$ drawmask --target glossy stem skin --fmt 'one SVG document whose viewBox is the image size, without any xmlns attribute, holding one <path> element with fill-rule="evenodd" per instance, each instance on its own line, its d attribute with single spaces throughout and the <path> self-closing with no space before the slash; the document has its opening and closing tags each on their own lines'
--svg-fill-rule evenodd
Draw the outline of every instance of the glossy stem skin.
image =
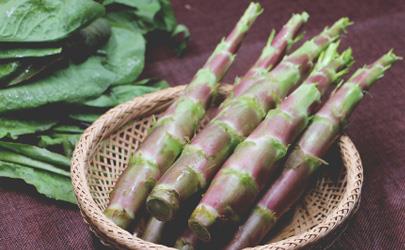
<svg viewBox="0 0 405 250">
<path fill-rule="evenodd" d="M 251 3 L 233 30 L 226 39 L 222 40 L 205 64 L 197 73 L 190 84 L 186 88 L 182 97 L 178 99 L 169 107 L 161 118 L 157 122 L 137 151 L 131 158 L 127 168 L 119 178 L 113 191 L 110 195 L 110 202 L 107 208 L 104 212 L 106 216 L 119 226 L 126 229 L 134 219 L 136 213 L 144 202 L 151 189 L 157 180 L 175 160 L 180 153 L 185 145 L 193 135 L 199 123 L 205 114 L 206 109 L 212 96 L 216 92 L 219 85 L 218 81 L 223 77 L 232 63 L 236 52 L 240 44 L 253 23 L 262 10 L 261 6 L 256 3 Z"/>
<path fill-rule="evenodd" d="M 176 241 L 174 247 L 181 250 L 192 250 L 196 249 L 198 242 L 199 244 L 199 240 L 198 238 L 191 230 L 187 228 L 180 236 Z"/>
<path fill-rule="evenodd" d="M 155 243 L 159 243 L 161 240 L 163 235 L 163 231 L 165 228 L 165 224 L 167 223 L 158 220 L 152 217 L 151 217 L 148 222 L 146 226 L 145 231 L 143 232 L 141 237 L 143 240 Z"/>
<path fill-rule="evenodd" d="M 192 197 L 186 202 L 184 204 L 179 211 L 179 212 L 173 220 L 166 222 L 160 221 L 153 217 L 148 214 L 149 218 L 145 216 L 147 223 L 139 234 L 142 239 L 155 243 L 170 246 L 174 245 L 179 236 L 179 235 L 183 235 L 187 226 L 187 221 L 188 219 L 200 200 L 201 194 L 197 194 Z"/>
<path fill-rule="evenodd" d="M 147 201 L 147 208 L 153 216 L 161 220 L 171 220 L 181 204 L 193 194 L 205 189 L 222 164 L 240 142 L 253 131 L 264 118 L 268 110 L 276 106 L 292 89 L 298 85 L 323 50 L 331 43 L 336 40 L 350 23 L 347 18 L 343 18 L 311 40 L 306 42 L 297 50 L 285 58 L 265 77 L 258 81 L 242 94 L 222 103 L 218 115 L 198 134 L 194 137 L 191 143 L 187 145 L 181 155 L 167 172 L 163 175 L 158 184 L 153 190 Z"/>
<path fill-rule="evenodd" d="M 347 68 L 352 62 L 351 49 L 347 50 L 340 55 L 337 51 L 338 43 L 333 43 L 320 57 L 314 69 L 304 83 L 300 86 L 285 99 L 281 103 L 277 108 L 270 111 L 263 122 L 241 143 L 237 147 L 234 152 L 227 160 L 215 177 L 200 203 L 194 211 L 189 220 L 190 227 L 201 240 L 211 241 L 214 225 L 231 224 L 238 224 L 254 204 L 258 196 L 263 190 L 276 169 L 276 162 L 284 157 L 289 146 L 306 127 L 314 106 L 320 102 L 322 96 L 334 82 L 338 81 L 343 74 L 347 72 Z"/>
<path fill-rule="evenodd" d="M 284 169 L 281 175 L 262 198 L 243 226 L 241 226 L 231 242 L 226 249 L 230 250 L 234 250 L 259 244 L 268 233 L 276 222 L 302 195 L 317 169 L 325 162 L 321 159 L 335 141 L 339 134 L 346 120 L 363 97 L 363 91 L 367 90 L 377 80 L 382 77 L 384 72 L 398 59 L 392 52 L 389 52 L 374 63 L 359 70 L 344 84 L 333 94 L 321 109 L 316 114 L 312 122 L 299 141 L 296 147 L 287 159 Z"/>
</svg>

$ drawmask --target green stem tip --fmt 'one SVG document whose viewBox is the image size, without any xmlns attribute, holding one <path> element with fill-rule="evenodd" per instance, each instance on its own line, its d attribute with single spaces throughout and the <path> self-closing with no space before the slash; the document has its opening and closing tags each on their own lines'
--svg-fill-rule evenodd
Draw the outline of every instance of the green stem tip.
<svg viewBox="0 0 405 250">
<path fill-rule="evenodd" d="M 390 67 L 393 63 L 399 60 L 402 60 L 403 58 L 395 54 L 393 49 L 391 49 L 378 60 L 380 63 L 382 65 L 386 67 Z"/>
<path fill-rule="evenodd" d="M 343 32 L 346 32 L 347 27 L 353 24 L 353 23 L 348 17 L 344 17 L 342 18 L 341 18 L 337 21 L 330 27 L 326 27 L 324 31 L 325 33 L 329 33 L 330 37 L 333 38 L 338 39 L 339 36 L 343 29 Z"/>
<path fill-rule="evenodd" d="M 263 12 L 263 10 L 262 6 L 258 3 L 251 2 L 248 7 L 245 11 L 242 17 L 239 21 L 236 26 L 236 29 L 241 32 L 246 32 L 249 28 L 254 20 Z"/>
<path fill-rule="evenodd" d="M 287 25 L 294 25 L 294 27 L 296 23 L 305 22 L 307 22 L 309 18 L 309 14 L 308 13 L 304 11 L 304 12 L 297 14 L 298 13 L 293 14 L 291 19 L 288 21 Z"/>
</svg>

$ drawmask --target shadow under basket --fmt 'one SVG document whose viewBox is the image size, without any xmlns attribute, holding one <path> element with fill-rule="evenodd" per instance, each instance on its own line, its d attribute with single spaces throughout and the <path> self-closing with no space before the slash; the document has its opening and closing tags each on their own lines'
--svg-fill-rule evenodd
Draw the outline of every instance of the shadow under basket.
<svg viewBox="0 0 405 250">
<path fill-rule="evenodd" d="M 169 249 L 169 247 L 148 242 L 134 236 L 130 233 L 118 227 L 102 213 L 109 201 L 109 194 L 112 190 L 117 179 L 127 166 L 128 159 L 145 137 L 156 116 L 166 109 L 182 92 L 185 86 L 178 86 L 136 98 L 112 109 L 102 116 L 85 131 L 75 149 L 72 161 L 71 173 L 74 190 L 81 213 L 90 228 L 100 239 L 103 244 L 122 249 Z M 338 150 L 337 159 L 333 160 L 329 166 L 325 166 L 323 171 L 305 196 L 281 223 L 265 245 L 258 246 L 253 249 L 286 249 L 309 248 L 327 248 L 344 229 L 349 219 L 355 212 L 359 203 L 363 179 L 363 171 L 360 157 L 353 143 L 348 136 L 342 135 L 337 144 Z M 230 92 L 231 87 L 227 85 L 220 88 L 219 94 L 223 96 Z M 331 174 L 328 169 L 334 169 Z"/>
</svg>

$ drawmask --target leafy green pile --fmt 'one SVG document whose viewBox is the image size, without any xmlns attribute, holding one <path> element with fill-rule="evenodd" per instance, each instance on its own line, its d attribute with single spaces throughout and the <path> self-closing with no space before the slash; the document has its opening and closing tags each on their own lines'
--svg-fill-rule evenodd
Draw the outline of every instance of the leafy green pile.
<svg viewBox="0 0 405 250">
<path fill-rule="evenodd" d="M 84 129 L 108 109 L 135 97 L 167 87 L 167 83 L 138 79 L 144 67 L 144 59 L 146 44 L 157 34 L 177 43 L 176 49 L 181 53 L 189 34 L 185 27 L 177 23 L 169 0 L 106 0 L 97 2 L 90 0 L 48 0 L 40 1 L 20 0 L 0 1 L 0 71 L 0 176 L 21 179 L 35 186 L 37 191 L 51 198 L 75 203 L 69 176 L 69 159 L 75 145 Z"/>
</svg>

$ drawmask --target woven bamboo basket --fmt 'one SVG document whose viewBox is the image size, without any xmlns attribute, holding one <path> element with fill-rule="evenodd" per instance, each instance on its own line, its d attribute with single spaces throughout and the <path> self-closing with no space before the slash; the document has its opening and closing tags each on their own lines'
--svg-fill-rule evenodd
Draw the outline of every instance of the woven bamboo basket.
<svg viewBox="0 0 405 250">
<path fill-rule="evenodd" d="M 155 116 L 159 115 L 183 90 L 185 86 L 178 86 L 136 98 L 112 109 L 102 116 L 84 132 L 74 152 L 71 171 L 74 190 L 82 216 L 91 229 L 99 238 L 103 244 L 122 249 L 169 249 L 168 247 L 144 241 L 117 226 L 103 215 L 103 211 L 108 203 L 109 195 L 118 177 L 127 166 L 128 157 L 135 150 L 145 137 L 148 129 L 152 124 Z M 324 248 L 332 243 L 345 227 L 348 219 L 355 212 L 359 202 L 363 179 L 363 172 L 360 157 L 353 143 L 348 136 L 341 136 L 338 142 L 338 146 L 342 163 L 338 174 L 333 178 L 327 175 L 321 175 L 298 205 L 290 214 L 289 219 L 271 238 L 268 244 L 256 247 L 253 249 L 294 249 L 307 247 Z M 230 91 L 230 86 L 225 86 L 220 89 L 219 93 L 224 96 Z"/>
</svg>

